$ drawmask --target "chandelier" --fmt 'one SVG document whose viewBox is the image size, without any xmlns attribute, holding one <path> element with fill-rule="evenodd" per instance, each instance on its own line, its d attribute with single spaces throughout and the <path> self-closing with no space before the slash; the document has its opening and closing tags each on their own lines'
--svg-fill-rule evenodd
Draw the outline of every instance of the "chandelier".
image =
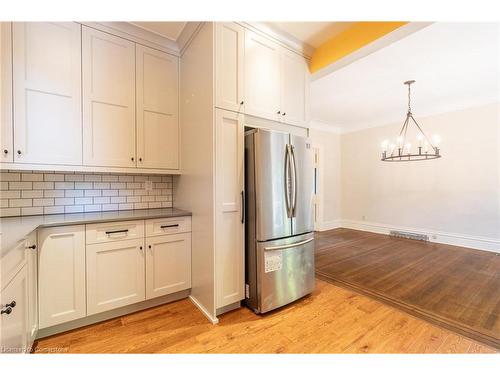
<svg viewBox="0 0 500 375">
<path fill-rule="evenodd" d="M 424 160 L 436 159 L 441 157 L 439 147 L 440 139 L 438 135 L 433 136 L 433 141 L 432 143 L 414 118 L 411 109 L 411 86 L 416 80 L 410 80 L 403 83 L 408 86 L 408 109 L 405 120 L 401 129 L 398 137 L 394 143 L 390 143 L 387 139 L 382 142 L 382 161 L 393 162 Z M 411 143 L 407 142 L 408 129 L 410 125 L 410 119 L 417 129 L 417 146 L 416 150 L 412 150 Z"/>
</svg>

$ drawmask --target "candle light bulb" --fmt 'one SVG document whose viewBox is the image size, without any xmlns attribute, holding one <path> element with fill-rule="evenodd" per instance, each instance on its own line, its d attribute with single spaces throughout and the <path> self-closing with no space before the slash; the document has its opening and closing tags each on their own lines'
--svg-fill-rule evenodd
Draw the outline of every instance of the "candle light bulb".
<svg viewBox="0 0 500 375">
<path fill-rule="evenodd" d="M 417 139 L 418 141 L 419 147 L 421 147 L 424 139 L 424 137 L 421 133 L 417 135 Z"/>
<path fill-rule="evenodd" d="M 389 141 L 388 140 L 384 140 L 381 144 L 382 151 L 387 151 L 389 143 Z"/>
<path fill-rule="evenodd" d="M 403 137 L 401 136 L 400 135 L 397 139 L 397 143 L 399 147 L 401 147 L 403 142 Z"/>
<path fill-rule="evenodd" d="M 438 146 L 439 145 L 441 141 L 441 137 L 438 135 L 433 135 L 432 139 L 434 144 L 434 146 Z"/>
<path fill-rule="evenodd" d="M 411 147 L 411 143 L 406 143 L 405 147 L 408 154 L 410 153 Z"/>
<path fill-rule="evenodd" d="M 426 141 L 425 140 L 424 147 L 424 151 L 427 152 L 428 152 L 429 147 L 429 143 Z"/>
</svg>

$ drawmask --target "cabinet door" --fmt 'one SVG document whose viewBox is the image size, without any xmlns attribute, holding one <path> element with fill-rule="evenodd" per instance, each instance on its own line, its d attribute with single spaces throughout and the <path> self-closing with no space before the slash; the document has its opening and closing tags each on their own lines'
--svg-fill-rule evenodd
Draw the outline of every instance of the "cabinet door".
<svg viewBox="0 0 500 375">
<path fill-rule="evenodd" d="M 146 298 L 149 299 L 191 288 L 191 233 L 182 233 L 184 234 L 166 235 L 147 238 L 146 272 Z"/>
<path fill-rule="evenodd" d="M 281 56 L 281 107 L 282 121 L 289 124 L 296 125 L 305 125 L 307 114 L 307 103 L 309 83 L 309 76 L 307 64 L 303 57 L 293 52 L 283 48 Z"/>
<path fill-rule="evenodd" d="M 216 114 L 216 243 L 216 272 L 217 294 L 217 308 L 219 308 L 244 299 L 244 243 L 243 202 L 244 179 L 243 138 L 244 127 L 237 114 L 217 109 Z"/>
<path fill-rule="evenodd" d="M 26 245 L 28 252 L 28 261 L 27 265 L 28 275 L 28 327 L 27 335 L 28 339 L 28 346 L 32 345 L 36 337 L 38 330 L 38 263 L 37 234 L 36 231 L 29 235 L 26 241 Z"/>
<path fill-rule="evenodd" d="M 0 124 L 0 149 L 0 162 L 13 162 L 13 140 L 12 107 L 12 65 L 11 42 L 11 23 L 7 22 L 0 22 Z"/>
<path fill-rule="evenodd" d="M 135 150 L 136 146 L 135 137 L 135 44 L 124 39 L 99 31 L 84 26 L 82 33 L 83 117 L 83 153 L 84 165 L 115 167 L 136 167 Z"/>
<path fill-rule="evenodd" d="M 179 58 L 144 46 L 136 45 L 136 53 L 137 85 L 136 89 L 137 101 L 137 149 L 138 167 L 147 168 L 179 169 L 179 118 L 178 114 L 179 72 Z"/>
<path fill-rule="evenodd" d="M 238 112 L 244 112 L 244 32 L 244 28 L 236 23 L 228 22 L 221 22 L 216 24 L 216 60 L 215 64 L 216 68 L 216 106 L 221 108 Z"/>
<path fill-rule="evenodd" d="M 139 239 L 119 241 L 88 245 L 86 249 L 87 261 L 87 311 L 88 315 L 110 310 L 145 300 L 145 279 L 144 238 Z"/>
<path fill-rule="evenodd" d="M 4 313 L 1 314 L 0 339 L 0 352 L 9 353 L 21 353 L 27 351 L 27 337 L 26 333 L 28 330 L 28 278 L 26 264 L 5 287 L 0 294 L 0 308 Z M 16 305 L 10 309 L 5 305 L 9 304 Z"/>
<path fill-rule="evenodd" d="M 253 32 L 246 30 L 245 35 L 245 113 L 252 115 L 277 121 L 281 119 L 280 98 L 280 46 L 269 40 Z"/>
<path fill-rule="evenodd" d="M 14 161 L 22 163 L 61 164 L 77 165 L 82 163 L 81 85 L 81 26 L 76 23 L 49 23 L 28 22 L 13 24 L 13 69 L 14 125 Z"/>
<path fill-rule="evenodd" d="M 39 250 L 38 254 L 39 276 L 39 327 L 44 328 L 81 318 L 86 316 L 85 289 L 85 225 L 40 229 L 38 238 Z"/>
</svg>

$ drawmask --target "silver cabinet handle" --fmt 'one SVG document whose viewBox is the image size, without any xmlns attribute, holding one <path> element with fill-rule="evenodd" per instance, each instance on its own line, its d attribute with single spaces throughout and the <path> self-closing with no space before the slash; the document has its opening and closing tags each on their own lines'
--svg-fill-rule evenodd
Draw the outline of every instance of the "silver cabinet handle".
<svg viewBox="0 0 500 375">
<path fill-rule="evenodd" d="M 241 191 L 241 223 L 243 224 L 245 221 L 245 195 L 244 191 Z"/>
<path fill-rule="evenodd" d="M 290 195 L 289 184 L 290 162 L 290 148 L 288 144 L 286 145 L 285 162 L 284 184 L 285 196 L 285 200 L 287 213 L 287 217 L 291 218 L 292 216 L 292 211 L 290 203 L 290 199 L 291 199 Z"/>
<path fill-rule="evenodd" d="M 292 210 L 292 217 L 296 217 L 297 194 L 297 181 L 298 183 L 296 162 L 293 144 L 290 148 L 291 148 L 291 159 L 293 163 L 293 190 L 292 203 L 293 201 Z"/>
<path fill-rule="evenodd" d="M 302 241 L 290 244 L 278 246 L 273 246 L 265 247 L 264 250 L 267 251 L 278 250 L 291 248 L 304 245 L 314 240 L 314 238 L 309 238 L 309 239 Z"/>
</svg>

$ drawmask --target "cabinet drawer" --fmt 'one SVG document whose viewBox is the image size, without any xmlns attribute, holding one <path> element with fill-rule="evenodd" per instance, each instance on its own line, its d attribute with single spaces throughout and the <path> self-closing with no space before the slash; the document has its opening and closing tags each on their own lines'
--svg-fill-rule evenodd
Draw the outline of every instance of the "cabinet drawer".
<svg viewBox="0 0 500 375">
<path fill-rule="evenodd" d="M 86 244 L 103 243 L 124 240 L 143 238 L 144 236 L 144 220 L 139 220 L 137 221 L 115 222 L 92 224 L 86 225 Z"/>
<path fill-rule="evenodd" d="M 191 217 L 187 216 L 183 217 L 162 218 L 158 219 L 150 219 L 145 221 L 146 233 L 146 237 L 156 236 L 160 235 L 190 232 L 191 230 Z"/>
</svg>

